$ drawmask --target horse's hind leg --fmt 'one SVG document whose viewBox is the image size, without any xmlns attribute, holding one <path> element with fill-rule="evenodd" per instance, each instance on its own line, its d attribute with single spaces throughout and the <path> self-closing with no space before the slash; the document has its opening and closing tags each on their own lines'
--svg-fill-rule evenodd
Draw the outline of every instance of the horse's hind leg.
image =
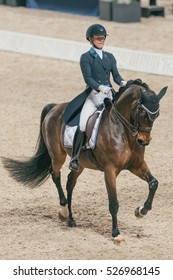
<svg viewBox="0 0 173 280">
<path fill-rule="evenodd" d="M 76 223 L 74 219 L 73 220 L 72 209 L 72 196 L 73 190 L 76 184 L 77 179 L 82 172 L 83 172 L 84 168 L 82 167 L 81 166 L 79 172 L 73 171 L 70 172 L 68 176 L 67 185 L 66 183 L 67 195 L 68 206 L 69 214 L 68 223 L 68 227 L 76 227 Z"/>
<path fill-rule="evenodd" d="M 58 174 L 54 171 L 52 171 L 52 179 L 56 186 L 59 196 L 61 208 L 61 211 L 59 213 L 59 217 L 62 221 L 67 220 L 69 215 L 67 205 L 67 200 L 64 193 L 61 183 L 61 174 L 59 170 Z"/>
<path fill-rule="evenodd" d="M 60 171 L 62 167 L 65 162 L 67 154 L 63 147 L 61 139 L 62 135 L 61 136 L 62 127 L 61 123 L 62 119 L 62 113 L 63 107 L 60 106 L 53 110 L 49 114 L 44 120 L 42 126 L 42 132 L 44 140 L 44 142 L 47 148 L 49 155 L 51 159 L 51 167 L 52 179 L 54 183 L 56 186 L 59 196 L 60 203 L 62 210 L 60 213 L 60 217 L 63 219 L 67 219 L 68 217 L 67 200 L 64 193 L 61 183 L 61 175 Z"/>
<path fill-rule="evenodd" d="M 55 185 L 59 195 L 59 198 L 61 209 L 59 213 L 59 218 L 63 221 L 68 219 L 68 213 L 67 200 L 62 187 L 61 182 L 61 173 L 60 171 L 66 159 L 67 154 L 62 150 L 59 149 L 58 148 L 56 152 L 54 148 L 54 152 L 51 153 L 52 159 L 52 170 L 51 175 L 52 173 L 52 179 Z M 50 146 L 53 147 L 53 146 L 54 145 Z"/>
</svg>

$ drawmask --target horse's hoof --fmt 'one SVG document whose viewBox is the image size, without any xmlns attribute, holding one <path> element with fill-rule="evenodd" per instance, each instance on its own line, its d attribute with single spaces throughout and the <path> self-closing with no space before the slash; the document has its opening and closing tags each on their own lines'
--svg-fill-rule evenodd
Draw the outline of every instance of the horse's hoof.
<svg viewBox="0 0 173 280">
<path fill-rule="evenodd" d="M 64 217 L 61 213 L 60 211 L 59 214 L 59 219 L 63 222 L 67 221 L 68 219 L 68 217 Z"/>
<path fill-rule="evenodd" d="M 119 235 L 115 237 L 114 236 L 113 240 L 115 244 L 119 244 L 126 243 L 125 238 L 123 236 Z"/>
<path fill-rule="evenodd" d="M 73 228 L 77 226 L 75 220 L 71 219 L 69 219 L 67 223 L 67 226 Z"/>
<path fill-rule="evenodd" d="M 61 211 L 59 211 L 59 217 L 61 221 L 67 221 L 69 216 L 69 213 L 67 205 L 63 206 L 61 206 Z"/>
<path fill-rule="evenodd" d="M 138 207 L 136 208 L 134 213 L 137 218 L 142 218 L 144 216 L 141 212 L 141 211 L 143 207 L 141 206 L 142 207 Z"/>
</svg>

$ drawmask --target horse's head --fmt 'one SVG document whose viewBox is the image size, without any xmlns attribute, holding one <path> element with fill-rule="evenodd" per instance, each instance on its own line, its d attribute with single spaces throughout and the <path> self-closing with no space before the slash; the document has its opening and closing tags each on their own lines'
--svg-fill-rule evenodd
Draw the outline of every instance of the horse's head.
<svg viewBox="0 0 173 280">
<path fill-rule="evenodd" d="M 132 123 L 134 128 L 137 132 L 137 141 L 139 144 L 144 146 L 149 144 L 151 140 L 151 136 L 150 135 L 153 124 L 156 119 L 159 115 L 160 106 L 159 105 L 160 100 L 165 94 L 167 90 L 167 87 L 164 87 L 156 96 L 156 93 L 148 88 L 147 90 L 142 89 L 141 93 L 140 98 L 132 102 L 132 106 L 131 117 L 130 123 Z"/>
</svg>

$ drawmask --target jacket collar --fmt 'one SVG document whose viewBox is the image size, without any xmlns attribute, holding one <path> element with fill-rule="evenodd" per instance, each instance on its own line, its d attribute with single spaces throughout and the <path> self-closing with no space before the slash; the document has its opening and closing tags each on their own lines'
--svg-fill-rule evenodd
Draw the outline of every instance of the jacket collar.
<svg viewBox="0 0 173 280">
<path fill-rule="evenodd" d="M 90 49 L 90 53 L 92 57 L 93 56 L 95 58 L 100 57 L 96 51 L 92 46 Z M 103 54 L 104 56 L 104 51 L 102 49 Z"/>
</svg>

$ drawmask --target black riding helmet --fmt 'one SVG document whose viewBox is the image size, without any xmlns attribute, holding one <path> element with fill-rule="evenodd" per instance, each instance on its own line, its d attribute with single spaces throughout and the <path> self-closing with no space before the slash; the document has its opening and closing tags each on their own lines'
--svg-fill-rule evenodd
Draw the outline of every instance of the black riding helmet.
<svg viewBox="0 0 173 280">
<path fill-rule="evenodd" d="M 105 28 L 103 28 L 105 27 L 99 24 L 94 24 L 90 26 L 89 26 L 86 32 L 86 38 L 88 41 L 90 36 L 91 37 L 95 35 L 102 36 L 106 36 L 108 35 Z"/>
</svg>

